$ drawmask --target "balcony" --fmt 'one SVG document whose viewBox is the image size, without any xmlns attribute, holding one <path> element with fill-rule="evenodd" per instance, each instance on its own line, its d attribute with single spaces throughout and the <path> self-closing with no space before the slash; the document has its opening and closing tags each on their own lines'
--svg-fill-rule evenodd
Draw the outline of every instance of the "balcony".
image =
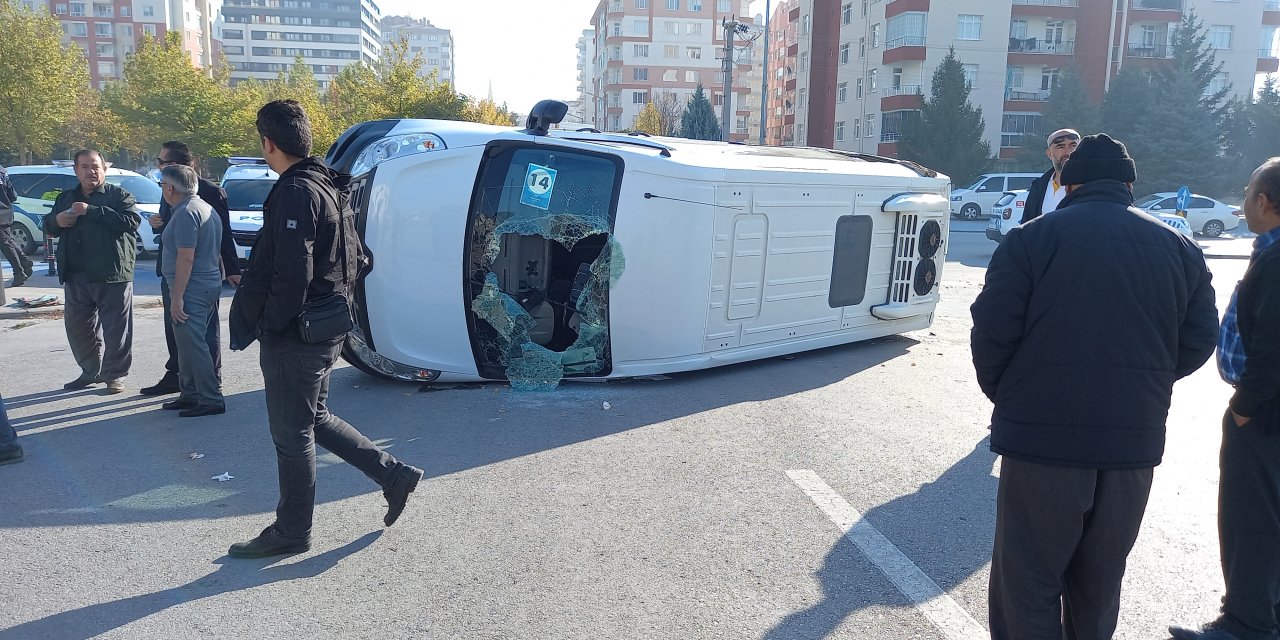
<svg viewBox="0 0 1280 640">
<path fill-rule="evenodd" d="M 1264 11 L 1280 11 L 1280 0 L 1265 0 L 1263 4 Z"/>
<path fill-rule="evenodd" d="M 1276 52 L 1270 49 L 1259 49 L 1258 56 L 1259 59 L 1275 59 L 1280 57 Z"/>
<path fill-rule="evenodd" d="M 1144 10 L 1164 10 L 1181 11 L 1183 7 L 1183 0 L 1131 0 L 1133 9 Z"/>
<path fill-rule="evenodd" d="M 924 47 L 927 39 L 923 36 L 903 36 L 887 41 L 885 46 L 886 50 L 909 46 L 915 46 Z"/>
<path fill-rule="evenodd" d="M 1167 58 L 1171 58 L 1173 53 L 1171 45 L 1161 44 L 1128 43 L 1126 50 L 1126 57 L 1135 58 L 1163 59 Z"/>
<path fill-rule="evenodd" d="M 1005 94 L 1005 101 L 1047 102 L 1051 95 L 1051 90 L 1037 90 L 1029 91 L 1007 88 Z"/>
<path fill-rule="evenodd" d="M 1078 7 L 1078 0 L 1013 0 L 1012 5 L 1043 6 Z"/>
<path fill-rule="evenodd" d="M 880 137 L 880 143 L 895 143 L 899 141 L 902 136 L 902 132 L 888 132 L 886 133 L 882 133 Z"/>
<path fill-rule="evenodd" d="M 1064 41 L 1060 42 L 1048 41 L 1034 37 L 1025 39 L 1009 38 L 1009 52 L 1066 55 L 1074 55 L 1074 41 Z"/>
<path fill-rule="evenodd" d="M 923 89 L 921 85 L 900 85 L 896 86 L 887 87 L 882 90 L 882 97 L 890 97 L 902 95 L 923 95 Z"/>
</svg>

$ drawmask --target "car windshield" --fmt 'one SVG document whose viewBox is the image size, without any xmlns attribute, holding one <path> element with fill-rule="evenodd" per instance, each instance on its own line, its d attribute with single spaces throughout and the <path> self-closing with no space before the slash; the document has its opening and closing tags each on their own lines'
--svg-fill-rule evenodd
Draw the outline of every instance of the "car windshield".
<svg viewBox="0 0 1280 640">
<path fill-rule="evenodd" d="M 224 183 L 223 187 L 227 194 L 229 210 L 244 210 L 261 211 L 265 200 L 275 183 L 273 180 L 231 180 Z"/>
<path fill-rule="evenodd" d="M 981 176 L 972 183 L 962 188 L 968 190 L 976 190 L 979 186 L 986 178 L 986 176 Z"/>
<path fill-rule="evenodd" d="M 1161 200 L 1164 196 L 1154 194 L 1146 196 L 1135 201 L 1134 206 L 1140 208 L 1145 208 Z"/>
<path fill-rule="evenodd" d="M 1006 193 L 996 202 L 996 206 L 1006 206 L 1012 203 L 1016 198 L 1016 194 L 1012 193 Z"/>
<path fill-rule="evenodd" d="M 142 176 L 130 175 L 107 175 L 106 182 L 118 186 L 128 191 L 134 196 L 137 203 L 142 204 L 160 204 L 162 197 L 162 193 L 158 184 Z"/>
</svg>

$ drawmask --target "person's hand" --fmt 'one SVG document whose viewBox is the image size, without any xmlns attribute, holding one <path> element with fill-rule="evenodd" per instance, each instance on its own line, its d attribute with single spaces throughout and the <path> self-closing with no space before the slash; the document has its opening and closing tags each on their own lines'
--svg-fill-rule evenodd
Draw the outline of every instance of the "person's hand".
<svg viewBox="0 0 1280 640">
<path fill-rule="evenodd" d="M 241 280 L 241 275 L 228 275 L 226 279 L 233 287 L 239 287 Z"/>
<path fill-rule="evenodd" d="M 164 225 L 164 221 L 159 214 L 155 214 L 149 217 L 149 223 L 152 229 L 157 231 Z"/>
<path fill-rule="evenodd" d="M 171 301 L 171 318 L 175 324 L 182 324 L 188 319 L 188 315 L 185 313 L 184 308 L 183 300 L 181 295 L 174 295 Z"/>
<path fill-rule="evenodd" d="M 1251 418 L 1242 416 L 1231 410 L 1231 416 L 1233 421 L 1237 427 L 1243 427 L 1247 425 L 1251 420 Z"/>
<path fill-rule="evenodd" d="M 75 225 L 79 216 L 76 215 L 68 210 L 57 214 L 56 221 L 59 227 L 65 228 L 69 228 Z"/>
<path fill-rule="evenodd" d="M 84 202 L 75 202 L 70 209 L 71 213 L 77 216 L 83 215 L 87 212 L 88 208 L 88 204 Z"/>
</svg>

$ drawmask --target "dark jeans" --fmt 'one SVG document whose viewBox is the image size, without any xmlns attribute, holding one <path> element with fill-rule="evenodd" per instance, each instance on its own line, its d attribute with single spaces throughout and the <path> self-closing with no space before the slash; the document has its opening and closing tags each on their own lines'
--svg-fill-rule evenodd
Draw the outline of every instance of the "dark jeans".
<svg viewBox="0 0 1280 640">
<path fill-rule="evenodd" d="M 180 368 L 171 313 L 171 295 L 167 281 L 162 278 L 161 283 L 162 300 L 164 312 L 164 327 L 168 358 L 165 364 L 166 372 L 176 375 L 180 373 Z M 221 381 L 220 318 L 219 314 L 220 298 L 214 300 L 206 335 L 206 340 L 213 365 L 213 370 L 217 379 Z"/>
<path fill-rule="evenodd" d="M 1277 606 L 1280 602 L 1280 420 L 1274 403 L 1270 404 L 1243 427 L 1236 427 L 1228 412 L 1223 421 L 1223 436 L 1220 457 L 1219 529 L 1221 558 L 1226 588 L 1219 625 L 1243 640 L 1275 638 L 1278 630 Z"/>
<path fill-rule="evenodd" d="M 12 225 L 2 225 L 0 229 L 0 252 L 12 267 L 16 278 L 22 275 L 31 276 L 33 265 L 31 260 L 24 254 L 23 247 L 20 247 L 12 233 Z"/>
<path fill-rule="evenodd" d="M 1117 624 L 1121 584 L 1129 553 L 1137 537 L 1151 487 L 1153 469 L 1101 470 L 1043 465 L 1006 457 L 1002 459 L 997 501 L 996 529 L 989 590 L 989 622 L 992 640 L 1110 640 Z"/>
<path fill-rule="evenodd" d="M 404 465 L 375 445 L 352 426 L 330 412 L 327 403 L 331 372 L 341 349 L 340 342 L 316 344 L 306 343 L 296 336 L 274 336 L 261 341 L 260 356 L 270 430 L 277 452 L 280 493 L 275 525 L 276 533 L 287 538 L 304 538 L 310 535 L 313 520 L 316 474 L 315 444 L 318 444 L 361 471 L 385 490 L 391 486 Z"/>
<path fill-rule="evenodd" d="M 18 446 L 16 431 L 9 421 L 6 410 L 3 396 L 0 396 L 0 451 L 8 451 L 13 449 Z"/>
<path fill-rule="evenodd" d="M 82 371 L 82 377 L 106 380 L 114 380 L 126 377 L 130 371 L 132 355 L 133 303 L 132 282 L 118 283 L 89 283 L 79 273 L 68 275 L 64 287 L 64 323 L 71 351 Z"/>
</svg>

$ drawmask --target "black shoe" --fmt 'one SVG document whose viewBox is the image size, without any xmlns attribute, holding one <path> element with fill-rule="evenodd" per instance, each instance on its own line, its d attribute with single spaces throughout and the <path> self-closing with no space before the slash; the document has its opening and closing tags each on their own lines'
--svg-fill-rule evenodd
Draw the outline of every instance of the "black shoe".
<svg viewBox="0 0 1280 640">
<path fill-rule="evenodd" d="M 24 451 L 20 445 L 14 445 L 11 449 L 0 451 L 0 465 L 4 465 L 22 462 L 24 459 Z"/>
<path fill-rule="evenodd" d="M 77 390 L 86 388 L 91 385 L 102 382 L 98 378 L 92 377 L 87 377 L 82 375 L 82 376 L 70 382 L 64 384 L 63 388 L 67 390 Z"/>
<path fill-rule="evenodd" d="M 388 527 L 395 523 L 405 508 L 409 495 L 413 492 L 424 474 L 423 470 L 408 465 L 404 465 L 399 469 L 398 474 L 391 487 L 384 489 L 384 496 L 388 504 L 388 510 L 384 518 L 384 525 Z"/>
<path fill-rule="evenodd" d="M 1168 631 L 1173 638 L 1177 640 L 1239 640 L 1238 636 L 1233 634 L 1218 627 L 1216 623 L 1211 623 L 1206 625 L 1199 630 L 1176 626 L 1172 626 L 1168 627 Z"/>
<path fill-rule="evenodd" d="M 155 385 L 140 389 L 140 393 L 145 396 L 167 395 L 180 392 L 180 388 L 177 375 L 171 372 L 167 372 Z"/>
<path fill-rule="evenodd" d="M 23 285 L 29 277 L 31 273 L 21 273 L 15 270 L 10 286 L 13 287 L 18 287 Z"/>
<path fill-rule="evenodd" d="M 201 405 L 197 404 L 189 407 L 179 412 L 179 417 L 198 417 L 216 415 L 225 413 L 225 404 L 220 403 L 216 404 Z"/>
<path fill-rule="evenodd" d="M 181 396 L 173 401 L 164 402 L 161 406 L 162 410 L 175 410 L 180 411 L 195 408 L 198 404 L 195 400 Z"/>
<path fill-rule="evenodd" d="M 230 556 L 238 558 L 258 558 L 306 552 L 310 549 L 310 536 L 301 540 L 285 538 L 275 532 L 274 526 L 269 526 L 257 537 L 249 541 L 231 545 L 228 552 Z"/>
</svg>

